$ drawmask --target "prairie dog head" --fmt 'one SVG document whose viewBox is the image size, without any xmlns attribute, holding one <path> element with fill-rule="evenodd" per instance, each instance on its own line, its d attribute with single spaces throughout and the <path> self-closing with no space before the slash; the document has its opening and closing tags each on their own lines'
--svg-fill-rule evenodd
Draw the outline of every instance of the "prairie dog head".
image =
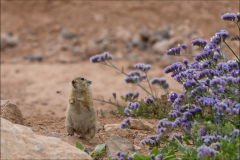
<svg viewBox="0 0 240 160">
<path fill-rule="evenodd" d="M 89 88 L 90 84 L 91 86 L 92 81 L 85 79 L 87 78 L 80 77 L 75 78 L 74 81 L 73 79 L 71 83 L 74 89 L 78 89 L 83 90 Z"/>
</svg>

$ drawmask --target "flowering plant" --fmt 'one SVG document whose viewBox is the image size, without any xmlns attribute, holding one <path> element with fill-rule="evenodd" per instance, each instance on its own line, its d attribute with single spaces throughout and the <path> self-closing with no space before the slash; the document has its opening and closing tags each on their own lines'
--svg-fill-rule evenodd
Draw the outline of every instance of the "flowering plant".
<svg viewBox="0 0 240 160">
<path fill-rule="evenodd" d="M 183 91 L 179 93 L 172 92 L 167 96 L 170 110 L 167 117 L 162 117 L 156 127 L 154 134 L 147 137 L 140 142 L 144 145 L 147 145 L 151 150 L 149 155 L 144 155 L 135 153 L 131 155 L 120 152 L 117 153 L 115 159 L 139 159 L 160 160 L 175 159 L 179 158 L 184 159 L 240 159 L 240 135 L 239 131 L 240 125 L 240 54 L 235 53 L 226 41 L 229 35 L 227 30 L 219 30 L 210 40 L 210 42 L 200 38 L 192 41 L 192 45 L 200 47 L 203 51 L 194 57 L 193 63 L 186 59 L 181 62 L 177 62 L 163 69 L 165 73 L 170 73 L 173 78 L 183 86 Z M 125 82 L 136 84 L 147 92 L 150 95 L 140 103 L 134 99 L 139 96 L 128 93 L 125 98 L 130 101 L 124 111 L 128 116 L 132 116 L 141 105 L 152 104 L 159 99 L 153 94 L 150 84 L 159 85 L 167 94 L 169 85 L 165 79 L 160 78 L 148 79 L 147 72 L 152 66 L 140 63 L 134 67 L 143 71 L 133 71 L 126 75 Z M 240 13 L 227 13 L 220 17 L 224 20 L 231 21 L 237 24 L 240 32 Z M 165 54 L 178 56 L 182 54 L 186 54 L 187 45 L 183 44 L 169 50 Z M 233 54 L 236 57 L 232 60 L 226 59 L 222 49 L 224 43 Z M 146 79 L 149 84 L 150 91 L 143 88 L 139 83 Z M 125 128 L 131 125 L 129 117 L 121 123 L 121 128 Z M 231 37 L 231 41 L 240 41 L 240 35 Z M 103 62 L 107 65 L 103 59 L 98 57 L 99 61 L 95 61 L 91 58 L 91 62 Z M 116 67 L 110 63 L 112 68 Z M 180 52 L 184 49 L 184 53 Z"/>
</svg>

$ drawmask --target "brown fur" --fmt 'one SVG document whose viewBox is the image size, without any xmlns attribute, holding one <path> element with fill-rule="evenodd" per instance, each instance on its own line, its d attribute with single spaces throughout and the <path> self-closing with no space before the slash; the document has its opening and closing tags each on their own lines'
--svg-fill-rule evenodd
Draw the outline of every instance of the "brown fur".
<svg viewBox="0 0 240 160">
<path fill-rule="evenodd" d="M 68 107 L 66 113 L 66 121 L 65 126 L 69 135 L 73 135 L 74 133 L 81 134 L 84 136 L 89 134 L 90 138 L 94 138 L 95 135 L 97 131 L 97 119 L 96 110 L 93 104 L 92 94 L 90 88 L 91 81 L 88 80 L 82 77 L 77 77 L 79 78 L 75 78 L 72 82 L 72 90 L 69 99 Z"/>
</svg>

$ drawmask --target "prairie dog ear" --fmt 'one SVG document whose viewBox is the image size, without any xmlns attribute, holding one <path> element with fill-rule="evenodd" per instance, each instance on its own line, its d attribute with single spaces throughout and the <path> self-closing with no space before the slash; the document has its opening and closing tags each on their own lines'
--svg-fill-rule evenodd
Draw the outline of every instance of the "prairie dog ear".
<svg viewBox="0 0 240 160">
<path fill-rule="evenodd" d="M 92 81 L 88 81 L 88 82 L 91 86 L 92 82 Z"/>
</svg>

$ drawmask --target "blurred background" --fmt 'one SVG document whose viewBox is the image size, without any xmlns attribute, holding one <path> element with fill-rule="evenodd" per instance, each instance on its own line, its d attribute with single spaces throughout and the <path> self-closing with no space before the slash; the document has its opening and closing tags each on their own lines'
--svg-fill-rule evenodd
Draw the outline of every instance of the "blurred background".
<svg viewBox="0 0 240 160">
<path fill-rule="evenodd" d="M 164 77 L 168 79 L 172 90 L 181 91 L 182 88 L 168 75 L 163 73 L 164 68 L 174 62 L 187 58 L 192 62 L 192 57 L 171 57 L 164 55 L 165 51 L 180 44 L 184 43 L 189 46 L 188 53 L 194 55 L 202 51 L 195 47 L 191 47 L 190 41 L 196 38 L 203 38 L 209 40 L 219 28 L 228 30 L 230 35 L 232 36 L 238 33 L 236 25 L 232 22 L 221 20 L 221 15 L 227 12 L 239 12 L 239 1 L 176 1 L 172 2 L 164 1 L 145 1 L 141 2 L 133 1 L 55 1 L 34 0 L 36 1 L 1 1 L 1 99 L 9 100 L 20 108 L 24 117 L 39 114 L 49 114 L 60 117 L 64 117 L 71 86 L 69 82 L 75 77 L 81 76 L 93 81 L 92 87 L 93 97 L 96 98 L 103 96 L 106 100 L 113 99 L 111 93 L 116 92 L 120 102 L 120 95 L 124 95 L 127 91 L 140 92 L 140 97 L 146 97 L 146 95 L 141 89 L 124 82 L 124 75 L 120 75 L 110 68 L 99 64 L 92 64 L 88 61 L 90 56 L 107 51 L 111 53 L 114 57 L 113 63 L 120 69 L 123 65 L 126 72 L 132 70 L 135 63 L 141 62 L 151 64 L 152 68 L 149 72 L 150 78 L 159 77 Z M 95 101 L 97 109 L 108 110 L 115 109 L 113 106 Z M 231 43 L 230 46 L 238 52 L 239 47 L 239 43 Z M 227 51 L 227 58 L 233 57 L 227 49 L 223 45 L 223 49 Z M 157 90 L 160 96 L 162 90 Z"/>
</svg>

